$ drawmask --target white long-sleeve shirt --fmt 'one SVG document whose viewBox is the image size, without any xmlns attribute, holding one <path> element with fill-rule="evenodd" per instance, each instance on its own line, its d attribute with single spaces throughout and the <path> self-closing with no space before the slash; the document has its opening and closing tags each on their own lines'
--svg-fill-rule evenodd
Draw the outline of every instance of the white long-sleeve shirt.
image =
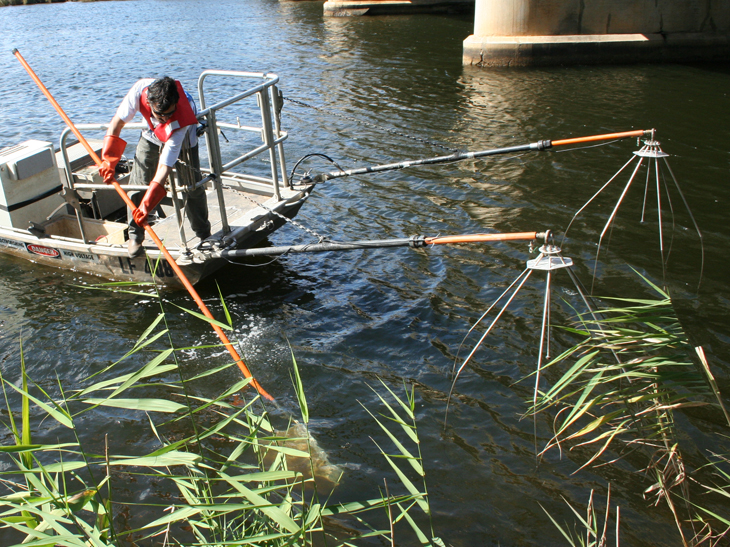
<svg viewBox="0 0 730 547">
<path fill-rule="evenodd" d="M 159 146 L 163 146 L 160 156 L 160 163 L 170 167 L 174 166 L 179 156 L 185 137 L 189 135 L 191 148 L 197 145 L 196 124 L 174 130 L 169 139 L 163 144 L 147 126 L 142 133 L 143 138 Z M 138 81 L 132 86 L 118 107 L 116 114 L 125 124 L 131 122 L 140 109 L 140 100 L 143 90 L 156 80 L 147 77 Z M 191 96 L 186 92 L 187 98 L 194 113 L 197 114 L 197 108 Z M 152 115 L 151 121 L 155 128 L 159 123 Z"/>
</svg>

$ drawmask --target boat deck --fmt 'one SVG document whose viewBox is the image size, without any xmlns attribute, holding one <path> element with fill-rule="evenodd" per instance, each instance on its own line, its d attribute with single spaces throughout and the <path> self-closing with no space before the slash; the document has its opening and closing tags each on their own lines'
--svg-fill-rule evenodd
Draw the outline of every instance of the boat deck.
<svg viewBox="0 0 730 547">
<path fill-rule="evenodd" d="M 232 230 L 241 227 L 245 224 L 244 219 L 255 208 L 268 200 L 270 196 L 262 195 L 241 189 L 234 189 L 229 186 L 224 190 L 225 200 L 225 209 L 229 225 Z M 165 218 L 161 218 L 150 225 L 166 245 L 175 246 L 181 243 L 180 231 L 172 202 L 168 197 L 162 207 Z M 221 212 L 216 191 L 210 188 L 206 193 L 208 206 L 208 215 L 211 226 L 212 238 L 223 237 Z M 185 246 L 192 249 L 201 242 L 193 231 L 189 221 L 183 210 L 182 218 L 183 222 L 183 232 L 185 236 Z M 147 239 L 145 245 L 154 246 L 153 242 Z M 181 199 L 179 206 L 183 207 Z"/>
<path fill-rule="evenodd" d="M 235 230 L 251 223 L 252 210 L 269 200 L 274 193 L 270 188 L 263 185 L 239 180 L 240 175 L 231 174 L 224 178 L 223 193 L 226 215 L 230 230 Z M 184 209 L 184 199 L 180 193 L 178 203 L 181 209 L 182 228 L 185 238 L 185 244 L 181 244 L 181 237 L 174 205 L 167 185 L 168 195 L 161 204 L 162 215 L 155 219 L 151 215 L 151 225 L 162 241 L 169 247 L 181 247 L 194 248 L 200 243 L 191 226 Z M 208 217 L 211 224 L 211 234 L 214 238 L 223 236 L 223 222 L 217 193 L 209 183 L 207 191 Z M 124 203 L 115 193 L 110 190 L 96 197 L 97 203 L 101 202 L 109 217 L 114 217 L 120 222 L 126 222 L 123 211 Z M 84 165 L 74 171 L 75 182 L 99 183 L 98 170 L 94 165 Z M 119 184 L 126 185 L 129 181 L 129 174 L 119 176 Z M 71 157 L 79 154 L 78 144 L 69 148 Z M 154 247 L 154 243 L 146 238 L 144 247 Z M 87 198 L 92 194 L 82 191 L 82 195 Z M 135 192 L 127 187 L 127 194 Z M 97 146 L 101 146 L 100 140 Z M 117 210 L 121 206 L 121 211 Z"/>
</svg>

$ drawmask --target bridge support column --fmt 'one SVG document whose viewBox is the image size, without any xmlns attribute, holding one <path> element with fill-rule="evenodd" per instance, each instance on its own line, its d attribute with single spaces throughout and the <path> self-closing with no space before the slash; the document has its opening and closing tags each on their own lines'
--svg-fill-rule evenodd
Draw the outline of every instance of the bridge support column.
<svg viewBox="0 0 730 547">
<path fill-rule="evenodd" d="M 602 64 L 637 62 L 730 60 L 730 1 L 700 2 L 692 0 L 555 0 L 476 0 L 474 33 L 463 42 L 463 64 L 483 67 L 576 64 Z"/>
</svg>

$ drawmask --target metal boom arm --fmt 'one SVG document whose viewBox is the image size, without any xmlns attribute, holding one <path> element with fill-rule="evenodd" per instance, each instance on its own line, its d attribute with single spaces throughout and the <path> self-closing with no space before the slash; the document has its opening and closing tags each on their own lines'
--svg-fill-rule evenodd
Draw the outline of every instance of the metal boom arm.
<svg viewBox="0 0 730 547">
<path fill-rule="evenodd" d="M 378 165 L 355 169 L 335 171 L 316 175 L 310 178 L 305 177 L 306 182 L 318 183 L 337 178 L 401 169 L 422 165 L 430 165 L 453 162 L 470 159 L 476 159 L 489 156 L 529 151 L 539 151 L 558 146 L 603 140 L 627 138 L 632 137 L 651 137 L 655 130 L 650 130 L 638 130 L 557 140 L 540 140 L 534 143 L 486 150 L 474 152 L 459 152 L 446 156 L 441 156 L 405 161 L 397 163 Z"/>
<path fill-rule="evenodd" d="M 485 234 L 473 234 L 429 237 L 423 236 L 413 236 L 409 238 L 404 238 L 381 240 L 369 240 L 346 242 L 324 242 L 311 244 L 228 250 L 211 253 L 212 257 L 235 258 L 258 256 L 273 256 L 291 253 L 306 253 L 355 250 L 362 249 L 404 247 L 422 248 L 432 245 L 504 241 L 545 239 L 547 232 L 522 232 L 520 233 Z"/>
</svg>

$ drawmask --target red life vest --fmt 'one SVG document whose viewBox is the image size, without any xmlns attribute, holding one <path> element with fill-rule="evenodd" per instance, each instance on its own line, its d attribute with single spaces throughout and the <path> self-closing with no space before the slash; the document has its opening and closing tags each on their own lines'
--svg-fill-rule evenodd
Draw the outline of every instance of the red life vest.
<svg viewBox="0 0 730 547">
<path fill-rule="evenodd" d="M 152 112 L 147 97 L 148 88 L 143 89 L 140 99 L 140 112 L 146 120 L 150 129 L 160 141 L 166 142 L 174 131 L 180 128 L 199 123 L 180 82 L 175 81 L 179 97 L 175 111 L 171 118 L 155 127 L 152 122 Z"/>
</svg>

